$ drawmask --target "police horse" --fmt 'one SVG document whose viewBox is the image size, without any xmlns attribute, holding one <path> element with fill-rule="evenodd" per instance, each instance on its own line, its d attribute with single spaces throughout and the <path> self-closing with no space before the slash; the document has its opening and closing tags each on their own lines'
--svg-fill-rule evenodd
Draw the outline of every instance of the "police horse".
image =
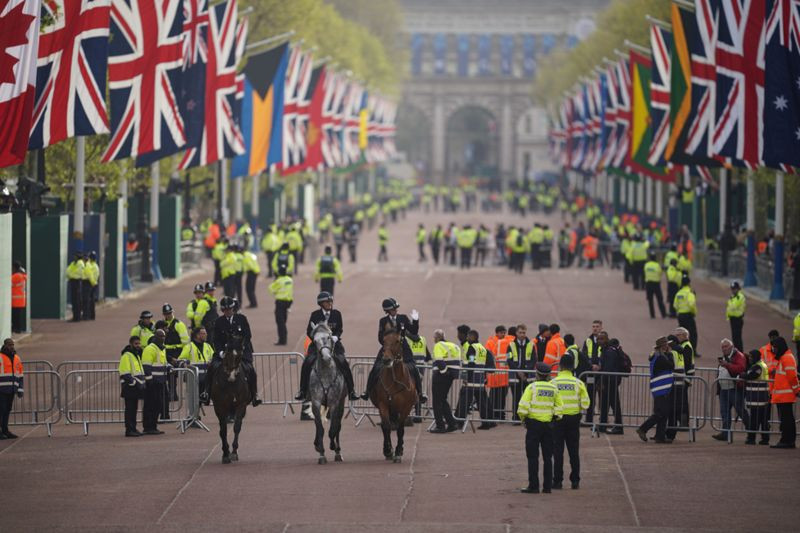
<svg viewBox="0 0 800 533">
<path fill-rule="evenodd" d="M 238 460 L 238 441 L 243 419 L 246 413 L 247 407 L 251 400 L 250 390 L 247 381 L 247 373 L 243 363 L 241 342 L 228 344 L 222 352 L 222 360 L 220 366 L 214 372 L 210 390 L 210 396 L 214 406 L 214 410 L 219 422 L 223 455 L 222 464 L 229 464 Z M 228 443 L 227 436 L 229 416 L 233 418 L 234 437 L 231 451 Z"/>
<path fill-rule="evenodd" d="M 312 324 L 312 335 L 313 345 L 318 354 L 310 375 L 309 384 L 309 396 L 316 428 L 314 443 L 315 450 L 319 453 L 318 464 L 326 464 L 324 441 L 324 430 L 322 418 L 322 409 L 326 407 L 329 421 L 328 436 L 330 440 L 330 448 L 335 454 L 335 462 L 343 461 L 339 440 L 347 393 L 347 389 L 343 375 L 339 371 L 333 358 L 334 342 L 331 330 L 325 322 L 317 324 Z"/>
<path fill-rule="evenodd" d="M 383 453 L 386 460 L 391 460 L 395 463 L 401 463 L 403 454 L 403 443 L 406 420 L 417 401 L 417 390 L 409 369 L 403 361 L 403 336 L 388 323 L 383 342 L 381 368 L 378 381 L 370 392 L 370 400 L 379 410 L 384 440 L 383 445 Z M 391 432 L 394 428 L 397 433 L 397 446 L 392 451 Z"/>
</svg>

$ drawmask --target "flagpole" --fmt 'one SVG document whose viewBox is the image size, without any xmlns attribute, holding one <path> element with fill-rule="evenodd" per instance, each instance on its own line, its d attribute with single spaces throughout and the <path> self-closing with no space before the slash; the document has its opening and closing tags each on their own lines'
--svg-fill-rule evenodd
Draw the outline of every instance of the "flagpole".
<svg viewBox="0 0 800 533">
<path fill-rule="evenodd" d="M 774 248 L 774 255 L 773 260 L 774 270 L 773 285 L 770 296 L 770 300 L 783 300 L 785 295 L 783 280 L 784 256 L 784 207 L 785 195 L 784 176 L 783 172 L 776 172 L 775 195 L 774 238 L 773 244 Z"/>
<path fill-rule="evenodd" d="M 264 45 L 270 44 L 284 40 L 290 38 L 296 34 L 296 30 L 289 30 L 289 31 L 247 45 L 245 50 L 249 51 Z"/>
<path fill-rule="evenodd" d="M 650 49 L 646 47 L 633 42 L 627 39 L 625 39 L 624 43 L 627 47 L 649 56 L 653 54 Z"/>
<path fill-rule="evenodd" d="M 672 29 L 671 23 L 666 22 L 656 18 L 646 13 L 645 19 L 649 22 L 662 28 L 668 30 Z"/>
<path fill-rule="evenodd" d="M 233 221 L 238 224 L 239 221 L 242 220 L 243 214 L 243 177 L 232 178 L 233 184 Z"/>
<path fill-rule="evenodd" d="M 259 210 L 260 185 L 260 181 L 261 173 L 259 172 L 253 176 L 252 188 L 251 195 L 251 217 L 253 221 L 253 228 L 258 227 L 258 220 L 260 209 Z"/>
<path fill-rule="evenodd" d="M 85 176 L 85 137 L 79 136 L 76 139 L 76 179 L 74 191 L 73 237 L 75 250 L 79 252 L 83 251 L 84 208 Z"/>
<path fill-rule="evenodd" d="M 159 245 L 158 238 L 159 216 L 159 199 L 160 173 L 159 162 L 155 161 L 151 166 L 150 212 L 151 236 L 151 267 L 154 280 L 162 280 L 159 262 L 159 258 L 158 249 Z"/>
<path fill-rule="evenodd" d="M 682 7 L 690 10 L 694 12 L 695 10 L 695 5 L 691 2 L 690 2 L 683 0 L 672 0 L 672 2 Z"/>
<path fill-rule="evenodd" d="M 745 277 L 744 278 L 744 287 L 751 287 L 757 285 L 756 272 L 755 245 L 755 184 L 753 170 L 747 170 L 746 224 L 747 238 L 746 250 L 747 256 Z"/>
</svg>

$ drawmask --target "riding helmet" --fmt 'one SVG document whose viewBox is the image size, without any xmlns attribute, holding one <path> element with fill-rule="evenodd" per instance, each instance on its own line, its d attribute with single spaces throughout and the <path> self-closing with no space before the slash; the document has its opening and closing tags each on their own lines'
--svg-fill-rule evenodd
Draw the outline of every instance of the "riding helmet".
<svg viewBox="0 0 800 533">
<path fill-rule="evenodd" d="M 216 290 L 216 288 L 213 282 L 209 281 L 205 283 L 205 291 L 207 292 Z"/>
<path fill-rule="evenodd" d="M 224 296 L 220 301 L 220 308 L 224 310 L 227 309 L 232 309 L 235 307 L 235 303 L 233 299 L 234 298 L 232 298 L 228 296 Z"/>
<path fill-rule="evenodd" d="M 167 314 L 172 313 L 174 312 L 172 307 L 169 303 L 165 303 L 162 307 L 162 313 L 166 315 Z"/>
<path fill-rule="evenodd" d="M 396 309 L 399 308 L 399 304 L 397 302 L 394 298 L 385 298 L 382 303 L 382 307 L 384 311 L 388 311 L 392 309 Z"/>
<path fill-rule="evenodd" d="M 199 283 L 195 285 L 193 291 L 195 293 L 202 292 L 200 293 L 204 292 L 204 285 Z"/>
<path fill-rule="evenodd" d="M 317 299 L 317 303 L 320 304 L 326 301 L 328 301 L 333 302 L 333 298 L 331 294 L 327 291 L 323 291 L 318 294 Z"/>
</svg>

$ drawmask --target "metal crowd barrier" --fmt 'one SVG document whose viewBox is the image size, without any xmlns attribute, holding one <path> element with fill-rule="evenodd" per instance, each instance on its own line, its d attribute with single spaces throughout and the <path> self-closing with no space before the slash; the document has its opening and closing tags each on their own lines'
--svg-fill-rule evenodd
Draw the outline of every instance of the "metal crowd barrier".
<svg viewBox="0 0 800 533">
<path fill-rule="evenodd" d="M 59 374 L 52 369 L 52 364 L 49 370 L 25 370 L 23 386 L 24 393 L 23 398 L 15 398 L 9 418 L 9 425 L 45 425 L 49 436 L 52 436 L 52 425 L 58 423 L 61 419 L 60 403 L 61 393 L 61 380 Z M 24 363 L 26 367 L 37 367 L 50 365 L 47 362 L 36 362 L 32 361 Z M 39 365 L 31 363 L 47 363 Z"/>
<path fill-rule="evenodd" d="M 738 378 L 717 378 L 711 383 L 710 408 L 708 416 L 712 429 L 726 434 L 727 442 L 733 443 L 733 433 L 743 433 L 748 435 L 780 435 L 779 427 L 780 421 L 771 417 L 776 411 L 772 404 L 768 404 L 762 412 L 757 412 L 753 409 L 748 409 L 746 405 L 746 395 L 745 388 L 748 381 Z M 720 396 L 723 384 L 728 385 L 733 385 L 734 394 L 733 403 L 729 405 L 729 427 L 725 428 L 726 422 L 723 413 Z M 762 427 L 759 423 L 755 430 L 747 427 L 741 415 L 744 413 L 748 416 L 748 421 L 753 422 L 750 417 L 759 416 L 758 423 L 766 419 L 768 429 L 765 431 L 758 428 Z M 797 420 L 798 409 L 796 400 L 793 405 L 793 411 L 795 415 L 796 424 L 800 424 L 800 420 Z M 738 408 L 742 409 L 741 413 Z"/>
<path fill-rule="evenodd" d="M 118 369 L 80 369 L 68 371 L 64 377 L 64 415 L 67 423 L 83 424 L 84 434 L 88 436 L 89 424 L 109 423 L 124 424 L 124 400 L 121 398 Z M 163 422 L 176 423 L 183 434 L 188 426 L 199 419 L 199 388 L 197 371 L 193 368 L 176 368 L 171 371 L 177 375 L 177 401 L 169 392 L 165 398 L 168 406 L 168 418 L 162 418 Z"/>
<path fill-rule="evenodd" d="M 270 405 L 284 405 L 283 416 L 287 415 L 290 410 L 294 413 L 293 404 L 300 404 L 304 402 L 295 400 L 294 396 L 299 388 L 300 372 L 304 357 L 300 352 L 278 352 L 276 353 L 253 353 L 253 359 L 263 404 Z"/>
<path fill-rule="evenodd" d="M 56 372 L 64 379 L 68 373 L 77 370 L 113 370 L 117 371 L 119 366 L 119 360 L 102 360 L 100 361 L 66 361 L 57 365 Z"/>
<path fill-rule="evenodd" d="M 181 264 L 185 266 L 188 265 L 199 266 L 204 255 L 204 248 L 201 240 L 192 240 L 190 241 L 181 241 L 180 246 Z"/>
</svg>

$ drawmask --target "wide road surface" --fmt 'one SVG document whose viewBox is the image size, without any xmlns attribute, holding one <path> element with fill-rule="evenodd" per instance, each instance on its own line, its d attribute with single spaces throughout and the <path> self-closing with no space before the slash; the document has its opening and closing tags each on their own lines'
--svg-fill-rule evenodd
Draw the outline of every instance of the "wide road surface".
<svg viewBox="0 0 800 533">
<path fill-rule="evenodd" d="M 123 439 L 121 425 L 93 425 L 87 438 L 79 425 L 56 425 L 51 439 L 42 428 L 17 427 L 18 440 L 0 442 L 0 462 L 7 490 L 3 491 L 2 530 L 121 529 L 305 531 L 417 531 L 621 530 L 634 527 L 687 529 L 788 530 L 796 525 L 795 496 L 799 488 L 800 453 L 745 445 L 740 434 L 732 446 L 712 440 L 708 425 L 691 444 L 683 433 L 671 447 L 642 443 L 631 429 L 622 436 L 590 437 L 587 429 L 581 434 L 582 483 L 579 491 L 566 490 L 547 495 L 522 495 L 517 489 L 527 483 L 523 428 L 504 426 L 488 431 L 431 435 L 421 423 L 407 431 L 404 463 L 397 465 L 383 461 L 380 432 L 366 423 L 356 428 L 345 419 L 342 440 L 345 463 L 317 466 L 312 423 L 297 421 L 297 414 L 283 418 L 280 405 L 250 409 L 244 424 L 238 465 L 221 465 L 216 425 L 207 417 L 212 433 L 194 429 L 182 435 L 170 425 L 165 436 Z M 344 260 L 345 282 L 337 286 L 335 304 L 345 315 L 344 343 L 350 354 L 375 355 L 382 298 L 394 296 L 405 313 L 418 308 L 425 336 L 441 326 L 454 339 L 456 326 L 465 322 L 480 332 L 482 341 L 500 324 L 556 322 L 583 341 L 594 318 L 601 318 L 612 337 L 618 337 L 635 362 L 644 363 L 655 338 L 671 332 L 675 321 L 648 318 L 644 296 L 622 283 L 621 272 L 604 269 L 526 271 L 521 277 L 497 266 L 464 271 L 417 261 L 414 237 L 417 223 L 482 222 L 491 226 L 511 218 L 506 214 L 409 214 L 404 221 L 390 226 L 389 263 L 378 264 L 375 230 L 365 233 L 359 246 L 360 260 L 355 266 Z M 142 308 L 158 314 L 164 301 L 171 302 L 182 317 L 193 284 L 208 277 L 204 272 L 99 310 L 96 323 L 36 322 L 36 333 L 17 346 L 24 360 L 117 359 Z M 694 280 L 698 293 L 701 366 L 714 363 L 720 339 L 730 334 L 723 314 L 726 292 L 713 283 Z M 306 319 L 315 306 L 317 287 L 311 279 L 311 266 L 303 265 L 298 280 L 288 329 L 295 348 L 301 348 Z M 790 334 L 790 322 L 759 303 L 749 302 L 744 339 L 748 348 L 762 345 L 769 328 Z M 259 309 L 245 310 L 253 327 L 256 351 L 272 351 L 276 331 L 265 279 L 259 280 Z M 558 227 L 559 218 L 527 217 L 527 227 L 536 219 Z"/>
</svg>

